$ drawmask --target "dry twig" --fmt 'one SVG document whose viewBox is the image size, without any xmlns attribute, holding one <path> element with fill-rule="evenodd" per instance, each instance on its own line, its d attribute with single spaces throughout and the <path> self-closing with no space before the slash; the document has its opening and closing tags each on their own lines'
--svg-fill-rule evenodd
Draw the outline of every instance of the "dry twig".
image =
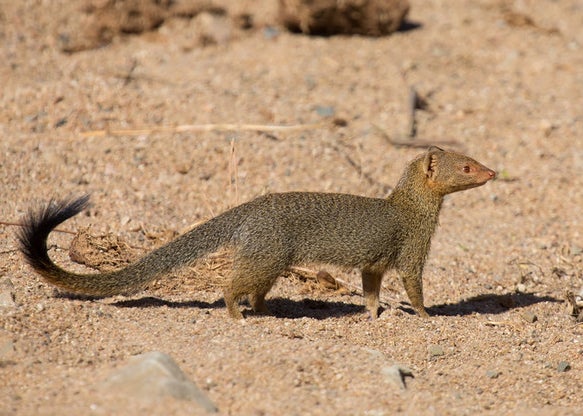
<svg viewBox="0 0 583 416">
<path fill-rule="evenodd" d="M 23 227 L 24 225 L 20 223 L 14 222 L 0 221 L 0 225 L 11 226 Z M 60 229 L 57 228 L 52 230 L 52 231 L 57 232 L 70 234 L 74 235 L 77 234 L 77 233 L 73 231 Z"/>
<path fill-rule="evenodd" d="M 289 125 L 273 125 L 251 124 L 222 123 L 214 124 L 197 124 L 191 125 L 187 124 L 175 126 L 160 126 L 146 127 L 139 129 L 116 129 L 96 130 L 84 132 L 80 136 L 85 137 L 123 136 L 132 136 L 157 133 L 205 132 L 218 131 L 231 132 L 247 131 L 272 132 L 288 132 L 323 128 L 329 125 L 329 122 L 322 122 L 318 123 Z"/>
<path fill-rule="evenodd" d="M 372 126 L 381 136 L 385 140 L 391 145 L 397 147 L 422 148 L 426 148 L 432 145 L 440 145 L 448 147 L 459 147 L 460 143 L 455 140 L 433 140 L 429 141 L 425 140 L 414 140 L 416 141 L 402 140 L 397 138 L 393 138 L 387 133 L 385 129 L 373 123 Z"/>
</svg>

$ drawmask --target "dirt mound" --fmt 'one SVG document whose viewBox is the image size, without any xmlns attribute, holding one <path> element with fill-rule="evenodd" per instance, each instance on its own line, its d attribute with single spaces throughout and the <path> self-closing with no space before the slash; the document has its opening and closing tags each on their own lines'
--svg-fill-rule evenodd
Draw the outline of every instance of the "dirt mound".
<svg viewBox="0 0 583 416">
<path fill-rule="evenodd" d="M 292 31 L 320 35 L 349 34 L 357 34 L 371 36 L 380 36 L 389 34 L 397 30 L 401 25 L 409 10 L 409 2 L 405 0 L 349 0 L 340 2 L 335 0 L 280 0 L 280 18 L 284 26 Z"/>
<path fill-rule="evenodd" d="M 130 34 L 139 34 L 157 29 L 169 19 L 193 19 L 195 41 L 200 45 L 223 43 L 239 36 L 245 31 L 257 26 L 258 15 L 267 14 L 267 21 L 262 23 L 274 26 L 280 24 L 292 31 L 315 35 L 358 34 L 370 36 L 380 36 L 390 34 L 400 27 L 409 10 L 409 2 L 405 0 L 350 0 L 342 2 L 331 0 L 308 1 L 304 0 L 280 0 L 277 13 L 270 13 L 257 4 L 242 2 L 235 3 L 205 0 L 86 0 L 82 6 L 68 11 L 66 20 L 60 23 L 56 31 L 57 43 L 60 50 L 67 53 L 72 53 L 102 47 L 110 43 L 117 37 Z"/>
<path fill-rule="evenodd" d="M 118 236 L 112 234 L 108 234 L 97 236 L 91 234 L 88 227 L 79 230 L 71 242 L 69 253 L 71 260 L 102 271 L 109 271 L 117 269 L 129 264 L 136 260 L 137 257 L 136 250 L 131 248 L 125 241 Z"/>
<path fill-rule="evenodd" d="M 200 27 L 204 28 L 213 25 L 215 20 L 222 21 L 229 17 L 228 24 L 234 28 L 247 29 L 251 27 L 252 21 L 250 16 L 237 14 L 229 16 L 226 8 L 207 0 L 178 1 L 164 0 L 87 0 L 85 4 L 68 19 L 59 29 L 57 35 L 59 47 L 63 52 L 71 53 L 96 48 L 107 45 L 117 36 L 127 34 L 139 34 L 156 29 L 168 19 L 173 18 L 190 18 L 201 17 Z M 201 43 L 212 43 L 213 36 L 200 35 Z"/>
</svg>

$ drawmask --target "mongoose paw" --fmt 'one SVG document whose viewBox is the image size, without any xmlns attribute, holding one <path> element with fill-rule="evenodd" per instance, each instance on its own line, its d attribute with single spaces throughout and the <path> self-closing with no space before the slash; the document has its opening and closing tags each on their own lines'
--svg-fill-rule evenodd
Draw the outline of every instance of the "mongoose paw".
<svg viewBox="0 0 583 416">
<path fill-rule="evenodd" d="M 374 321 L 378 318 L 380 314 L 379 314 L 378 310 L 367 310 L 367 317 L 369 321 Z"/>
<path fill-rule="evenodd" d="M 228 308 L 228 313 L 230 317 L 236 320 L 241 320 L 246 319 L 238 308 Z"/>
<path fill-rule="evenodd" d="M 426 310 L 424 309 L 426 308 L 424 308 L 416 310 L 417 314 L 422 318 L 429 318 L 430 316 Z"/>
</svg>

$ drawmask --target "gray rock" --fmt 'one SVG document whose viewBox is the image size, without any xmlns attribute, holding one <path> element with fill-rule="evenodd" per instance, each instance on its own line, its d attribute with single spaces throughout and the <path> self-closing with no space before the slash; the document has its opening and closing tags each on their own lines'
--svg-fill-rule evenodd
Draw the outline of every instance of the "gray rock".
<svg viewBox="0 0 583 416">
<path fill-rule="evenodd" d="M 104 388 L 120 393 L 140 398 L 146 400 L 151 400 L 161 396 L 170 396 L 178 399 L 196 401 L 206 412 L 218 412 L 217 408 L 214 404 L 194 383 L 189 380 L 170 356 L 161 352 L 150 352 L 133 357 L 128 365 L 118 370 L 103 384 Z"/>
<path fill-rule="evenodd" d="M 0 280 L 0 307 L 12 307 L 16 306 L 14 292 L 14 286 L 12 282 L 9 278 L 4 278 Z"/>
<path fill-rule="evenodd" d="M 323 117 L 330 117 L 334 116 L 336 112 L 334 107 L 330 106 L 326 106 L 318 105 L 315 108 L 316 113 L 320 116 Z"/>
<path fill-rule="evenodd" d="M 404 378 L 408 376 L 410 377 L 414 377 L 412 371 L 408 367 L 398 364 L 388 367 L 384 367 L 381 371 L 387 381 L 391 383 L 402 390 L 406 389 L 406 386 Z"/>
<path fill-rule="evenodd" d="M 0 331 L 0 368 L 5 364 L 12 361 L 11 360 L 13 357 L 15 350 L 14 343 L 12 339 L 12 335 L 8 332 L 4 331 Z"/>
<path fill-rule="evenodd" d="M 443 347 L 442 347 L 439 345 L 430 345 L 429 348 L 428 347 L 430 357 L 436 357 L 443 356 L 445 353 Z"/>
<path fill-rule="evenodd" d="M 486 375 L 488 378 L 495 379 L 499 377 L 500 373 L 499 371 L 495 370 L 488 370 L 487 372 L 486 370 Z"/>
<path fill-rule="evenodd" d="M 565 361 L 560 361 L 557 367 L 557 371 L 560 372 L 565 372 L 571 369 L 571 367 L 569 363 Z"/>
<path fill-rule="evenodd" d="M 526 311 L 521 315 L 524 320 L 529 323 L 533 323 L 537 321 L 538 319 L 537 315 L 532 312 L 528 311 Z"/>
</svg>

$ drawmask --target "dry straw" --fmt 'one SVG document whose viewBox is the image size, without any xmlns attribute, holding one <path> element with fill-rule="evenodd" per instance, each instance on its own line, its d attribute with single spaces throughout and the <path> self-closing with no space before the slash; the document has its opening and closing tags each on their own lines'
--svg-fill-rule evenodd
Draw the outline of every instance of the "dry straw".
<svg viewBox="0 0 583 416">
<path fill-rule="evenodd" d="M 328 126 L 329 122 L 321 122 L 319 123 L 287 125 L 240 124 L 236 123 L 200 124 L 189 124 L 174 126 L 160 126 L 148 127 L 137 129 L 112 129 L 88 131 L 81 133 L 83 137 L 123 136 L 132 136 L 157 133 L 175 133 L 188 132 L 235 131 L 283 132 L 289 132 L 322 128 Z"/>
</svg>

